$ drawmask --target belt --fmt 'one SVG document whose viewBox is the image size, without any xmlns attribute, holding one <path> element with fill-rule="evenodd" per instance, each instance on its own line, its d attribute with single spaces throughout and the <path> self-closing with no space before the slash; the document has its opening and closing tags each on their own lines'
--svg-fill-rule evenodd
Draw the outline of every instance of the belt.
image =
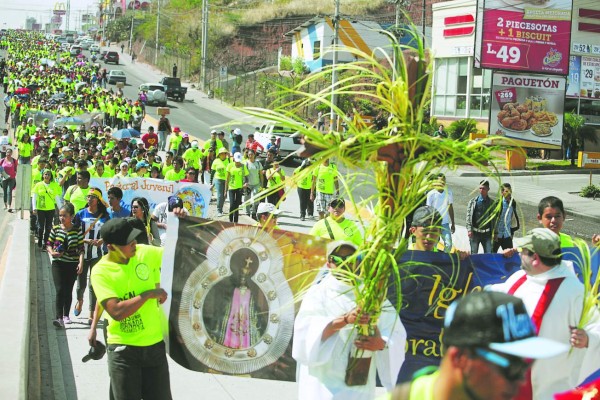
<svg viewBox="0 0 600 400">
<path fill-rule="evenodd" d="M 492 228 L 484 229 L 473 228 L 473 232 L 480 233 L 488 233 L 492 230 L 490 229 Z"/>
</svg>

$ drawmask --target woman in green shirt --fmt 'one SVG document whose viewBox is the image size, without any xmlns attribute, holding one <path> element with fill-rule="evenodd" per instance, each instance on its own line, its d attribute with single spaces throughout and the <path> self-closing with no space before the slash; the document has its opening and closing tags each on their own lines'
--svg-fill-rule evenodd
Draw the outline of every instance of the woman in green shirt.
<svg viewBox="0 0 600 400">
<path fill-rule="evenodd" d="M 24 133 L 18 143 L 19 159 L 19 164 L 30 164 L 31 156 L 33 149 L 33 144 L 30 137 L 28 133 Z"/>
<path fill-rule="evenodd" d="M 37 216 L 37 228 L 38 246 L 40 250 L 44 250 L 51 230 L 55 212 L 56 205 L 62 203 L 62 191 L 58 183 L 53 180 L 53 172 L 47 168 L 42 171 L 42 181 L 35 184 L 32 190 L 32 200 L 33 214 Z"/>
</svg>

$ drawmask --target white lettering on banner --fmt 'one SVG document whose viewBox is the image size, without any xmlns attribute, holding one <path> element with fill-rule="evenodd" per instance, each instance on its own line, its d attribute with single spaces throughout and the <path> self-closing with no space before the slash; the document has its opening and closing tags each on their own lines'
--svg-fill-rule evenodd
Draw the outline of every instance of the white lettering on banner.
<svg viewBox="0 0 600 400">
<path fill-rule="evenodd" d="M 549 78 L 545 79 L 527 78 L 513 77 L 503 76 L 502 78 L 501 85 L 509 86 L 530 87 L 534 87 L 552 89 L 558 89 L 560 85 L 560 81 L 556 80 L 553 80 Z"/>
<path fill-rule="evenodd" d="M 497 307 L 496 312 L 498 317 L 502 318 L 504 337 L 505 341 L 508 342 L 535 335 L 535 332 L 533 324 L 529 316 L 525 313 L 516 315 L 514 308 L 514 304 L 510 303 L 508 304 L 503 304 Z"/>
<path fill-rule="evenodd" d="M 533 23 L 518 21 L 506 20 L 506 28 L 514 28 L 531 30 L 535 31 L 548 32 L 556 33 L 558 30 L 557 26 L 553 25 L 549 25 L 538 23 Z"/>
<path fill-rule="evenodd" d="M 128 208 L 134 197 L 143 197 L 147 199 L 149 203 L 151 212 L 157 204 L 168 201 L 169 196 L 176 195 L 182 199 L 184 205 L 188 210 L 191 215 L 207 218 L 208 214 L 208 207 L 211 195 L 210 188 L 208 185 L 190 182 L 175 182 L 149 178 L 126 178 L 115 177 L 111 178 L 92 178 L 89 185 L 93 187 L 103 188 L 103 198 L 108 201 L 107 191 L 112 187 L 119 187 L 123 192 L 122 204 Z"/>
</svg>

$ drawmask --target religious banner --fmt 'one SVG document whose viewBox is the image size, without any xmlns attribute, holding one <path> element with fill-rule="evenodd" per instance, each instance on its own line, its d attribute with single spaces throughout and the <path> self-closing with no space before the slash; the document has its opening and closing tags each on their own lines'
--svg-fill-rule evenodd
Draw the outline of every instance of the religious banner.
<svg viewBox="0 0 600 400">
<path fill-rule="evenodd" d="M 494 72 L 492 80 L 492 101 L 490 113 L 489 132 L 494 135 L 503 136 L 512 139 L 514 144 L 524 147 L 560 148 L 563 135 L 562 131 L 564 119 L 564 98 L 566 81 L 564 77 L 518 73 L 508 73 Z"/>
<path fill-rule="evenodd" d="M 568 75 L 571 29 L 572 0 L 479 0 L 475 54 L 475 67 L 481 68 L 528 71 L 549 74 Z"/>
<path fill-rule="evenodd" d="M 108 201 L 107 190 L 113 186 L 121 188 L 123 192 L 122 206 L 129 209 L 132 201 L 135 197 L 143 197 L 147 199 L 150 207 L 150 212 L 153 211 L 157 204 L 167 201 L 169 196 L 175 195 L 181 198 L 184 206 L 192 216 L 208 217 L 208 207 L 211 196 L 210 186 L 204 184 L 189 182 L 176 182 L 159 179 L 145 178 L 128 178 L 113 177 L 111 178 L 91 178 L 90 182 L 90 186 L 99 188 L 102 192 L 104 200 Z"/>
<path fill-rule="evenodd" d="M 168 348 L 171 358 L 184 367 L 195 371 L 290 381 L 295 381 L 296 364 L 291 355 L 291 348 L 294 320 L 299 304 L 295 301 L 302 289 L 310 285 L 316 273 L 325 263 L 327 240 L 299 233 L 277 230 L 266 232 L 261 227 L 190 218 L 179 220 L 170 216 L 168 226 L 176 235 L 168 234 L 162 269 L 161 284 L 170 295 L 163 307 L 168 317 L 169 337 Z"/>
</svg>

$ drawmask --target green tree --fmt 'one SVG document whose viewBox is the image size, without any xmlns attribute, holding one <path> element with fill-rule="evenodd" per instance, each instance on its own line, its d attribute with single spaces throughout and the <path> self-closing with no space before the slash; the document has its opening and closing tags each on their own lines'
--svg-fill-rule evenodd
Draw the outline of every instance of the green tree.
<svg viewBox="0 0 600 400">
<path fill-rule="evenodd" d="M 585 125 L 585 118 L 573 112 L 564 114 L 563 146 L 563 159 L 567 160 L 567 149 L 570 149 L 570 154 L 571 166 L 575 165 L 576 156 L 579 150 L 584 150 L 585 145 L 585 141 L 589 141 L 595 144 L 598 140 L 596 134 L 596 129 L 589 125 Z"/>
</svg>

